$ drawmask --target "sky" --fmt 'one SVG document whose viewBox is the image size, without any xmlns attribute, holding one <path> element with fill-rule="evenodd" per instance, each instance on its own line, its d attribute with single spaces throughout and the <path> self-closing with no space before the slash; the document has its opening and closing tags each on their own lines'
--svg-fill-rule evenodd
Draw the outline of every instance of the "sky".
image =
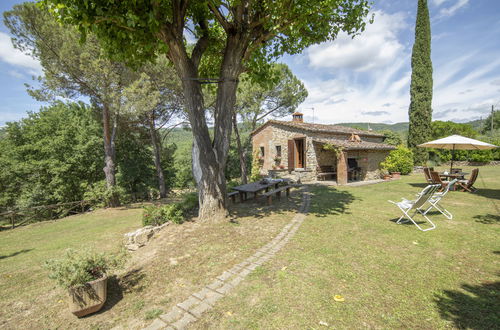
<svg viewBox="0 0 500 330">
<path fill-rule="evenodd" d="M 298 55 L 282 57 L 281 61 L 289 65 L 295 75 L 304 82 L 309 94 L 305 102 L 298 107 L 304 113 L 305 121 L 321 123 L 364 122 L 394 123 L 408 121 L 409 89 L 411 78 L 411 52 L 414 40 L 417 0 L 375 0 L 371 12 L 374 16 L 374 24 L 368 24 L 366 30 L 354 39 L 342 34 L 334 41 L 311 46 Z M 487 117 L 493 105 L 500 110 L 500 0 L 428 0 L 432 37 L 431 54 L 433 66 L 433 120 L 450 120 L 458 123 Z M 43 104 L 32 99 L 26 92 L 25 83 L 33 84 L 33 77 L 42 73 L 41 64 L 12 47 L 8 31 L 2 22 L 0 29 L 0 126 L 23 117 L 30 111 L 37 111 Z M 17 0 L 0 0 L 0 11 L 9 10 L 14 4 L 22 2 Z"/>
</svg>

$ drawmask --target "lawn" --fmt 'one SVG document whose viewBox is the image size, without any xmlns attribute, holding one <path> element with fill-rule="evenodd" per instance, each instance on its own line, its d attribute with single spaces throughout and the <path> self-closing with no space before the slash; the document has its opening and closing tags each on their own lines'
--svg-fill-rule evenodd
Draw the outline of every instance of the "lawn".
<svg viewBox="0 0 500 330">
<path fill-rule="evenodd" d="M 487 329 L 498 328 L 499 295 L 500 213 L 500 167 L 481 167 L 476 194 L 451 192 L 442 204 L 455 215 L 452 221 L 437 213 L 430 214 L 438 228 L 427 232 L 418 231 L 414 225 L 393 223 L 400 211 L 388 199 L 410 198 L 424 186 L 423 174 L 406 175 L 400 180 L 359 187 L 341 187 L 311 186 L 312 204 L 306 219 L 291 241 L 272 259 L 253 273 L 193 326 L 194 328 L 257 329 L 277 328 L 284 329 L 359 328 L 458 328 Z M 270 241 L 293 216 L 300 200 L 300 195 L 296 190 L 289 201 L 285 199 L 270 206 L 261 200 L 231 206 L 232 221 L 213 225 L 194 221 L 167 227 L 147 246 L 131 254 L 126 267 L 110 279 L 108 301 L 101 312 L 78 320 L 66 308 L 66 293 L 49 280 L 42 265 L 45 260 L 62 255 L 65 248 L 91 246 L 103 251 L 118 251 L 123 234 L 140 226 L 141 208 L 110 209 L 0 232 L 0 328 L 34 328 L 137 329 L 149 324 L 156 316 L 167 311 L 209 283 L 212 279 L 254 253 L 258 248 Z M 345 302 L 334 302 L 333 295 L 343 295 Z"/>
<path fill-rule="evenodd" d="M 404 176 L 401 180 L 360 187 L 331 187 L 317 186 L 312 188 L 312 204 L 310 212 L 297 234 L 277 257 L 258 269 L 227 298 L 195 325 L 196 328 L 256 329 L 270 328 L 283 329 L 362 328 L 416 328 L 423 329 L 446 328 L 498 329 L 500 324 L 500 284 L 499 280 L 500 228 L 500 167 L 481 167 L 477 183 L 478 193 L 450 192 L 442 204 L 455 215 L 452 221 L 437 213 L 430 213 L 437 226 L 436 230 L 421 232 L 412 224 L 399 225 L 393 222 L 400 215 L 398 209 L 386 200 L 397 200 L 402 197 L 410 198 L 424 186 L 423 174 Z M 345 302 L 335 302 L 333 295 L 343 295 Z"/>
<path fill-rule="evenodd" d="M 117 252 L 122 244 L 123 234 L 141 226 L 141 207 L 106 209 L 53 221 L 45 222 L 0 232 L 0 328 L 12 329 L 53 328 L 107 329 L 117 326 L 127 329 L 138 329 L 149 324 L 154 317 L 169 310 L 173 306 L 208 284 L 209 280 L 253 254 L 256 249 L 270 241 L 293 216 L 302 196 L 296 191 L 289 200 L 285 199 L 269 207 L 263 200 L 233 205 L 230 210 L 234 220 L 213 225 L 194 222 L 168 226 L 145 247 L 131 253 L 126 267 L 108 280 L 108 299 L 105 306 L 99 313 L 80 319 L 73 316 L 67 309 L 66 292 L 47 278 L 47 272 L 42 266 L 45 260 L 62 256 L 66 248 L 94 247 L 101 251 Z"/>
</svg>

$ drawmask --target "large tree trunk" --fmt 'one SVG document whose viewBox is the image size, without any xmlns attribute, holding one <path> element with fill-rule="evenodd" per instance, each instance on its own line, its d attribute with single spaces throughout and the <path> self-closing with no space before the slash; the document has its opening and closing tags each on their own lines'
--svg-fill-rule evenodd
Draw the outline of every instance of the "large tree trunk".
<svg viewBox="0 0 500 330">
<path fill-rule="evenodd" d="M 102 115 L 103 113 L 103 122 L 104 142 L 105 162 L 105 166 L 103 169 L 105 176 L 107 189 L 113 191 L 110 198 L 108 202 L 108 206 L 115 207 L 120 205 L 119 196 L 114 192 L 116 184 L 115 173 L 115 145 L 116 125 L 116 121 L 113 125 L 113 128 L 109 127 L 111 126 L 110 117 L 111 117 L 109 107 L 106 105 L 104 105 Z"/>
<path fill-rule="evenodd" d="M 199 220 L 204 221 L 216 222 L 227 217 L 226 201 L 227 197 L 226 191 L 225 170 L 229 148 L 232 128 L 232 116 L 236 99 L 237 79 L 241 71 L 241 64 L 245 48 L 249 41 L 241 41 L 237 35 L 230 35 L 228 39 L 219 77 L 215 110 L 214 138 L 211 140 L 206 120 L 206 116 L 201 86 L 198 75 L 198 62 L 190 59 L 180 43 L 174 38 L 169 39 L 169 55 L 182 81 L 183 91 L 186 98 L 186 106 L 194 138 L 192 154 L 192 165 L 193 175 L 197 184 L 199 196 Z"/>
<path fill-rule="evenodd" d="M 248 180 L 248 173 L 246 163 L 246 148 L 243 148 L 242 145 L 238 127 L 237 124 L 237 115 L 235 111 L 233 114 L 233 128 L 236 136 L 237 146 L 240 162 L 240 164 L 241 180 L 243 184 L 247 184 Z"/>
<path fill-rule="evenodd" d="M 164 175 L 163 170 L 161 163 L 161 142 L 158 136 L 155 126 L 154 114 L 151 114 L 148 119 L 149 125 L 149 129 L 151 140 L 153 146 L 153 150 L 154 162 L 157 174 L 158 183 L 158 187 L 160 192 L 160 198 L 166 198 L 167 194 Z"/>
</svg>

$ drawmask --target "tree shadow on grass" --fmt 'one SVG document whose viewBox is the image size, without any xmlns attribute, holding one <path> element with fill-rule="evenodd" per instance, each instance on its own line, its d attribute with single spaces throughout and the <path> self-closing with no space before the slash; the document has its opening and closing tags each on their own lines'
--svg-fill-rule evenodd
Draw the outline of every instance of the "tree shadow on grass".
<svg viewBox="0 0 500 330">
<path fill-rule="evenodd" d="M 481 188 L 476 185 L 477 191 L 474 192 L 473 194 L 474 194 L 491 199 L 495 199 L 500 200 L 500 190 L 498 189 L 489 189 Z"/>
<path fill-rule="evenodd" d="M 7 255 L 0 255 L 0 260 L 16 256 L 20 254 L 29 252 L 33 250 L 34 249 L 22 249 L 24 250 L 17 251 Z"/>
<path fill-rule="evenodd" d="M 486 224 L 492 224 L 499 223 L 500 221 L 500 215 L 489 214 L 485 214 L 483 215 L 477 215 L 472 218 L 474 218 L 476 222 Z"/>
<path fill-rule="evenodd" d="M 462 329 L 498 329 L 500 324 L 500 281 L 486 283 L 479 285 L 471 285 L 465 284 L 460 287 L 464 290 L 444 290 L 441 294 L 437 294 L 435 301 L 439 310 L 441 317 L 446 320 L 453 322 L 455 327 Z"/>
<path fill-rule="evenodd" d="M 426 183 L 408 183 L 409 185 L 413 187 L 422 188 L 422 189 L 428 186 L 430 184 Z"/>
<path fill-rule="evenodd" d="M 312 199 L 310 213 L 320 217 L 325 217 L 330 215 L 343 214 L 350 214 L 348 209 L 349 205 L 355 201 L 360 199 L 356 197 L 351 193 L 347 191 L 337 189 L 331 186 L 315 185 L 310 191 Z"/>
<path fill-rule="evenodd" d="M 237 198 L 235 203 L 229 201 L 229 212 L 232 223 L 236 224 L 238 218 L 251 216 L 257 218 L 263 218 L 273 214 L 281 214 L 298 209 L 300 206 L 302 199 L 303 188 L 292 188 L 289 198 L 284 191 L 279 199 L 273 195 L 272 204 L 268 205 L 266 198 L 260 194 L 256 199 L 251 196 L 246 200 L 242 202 Z"/>
<path fill-rule="evenodd" d="M 291 194 L 288 198 L 283 191 L 281 199 L 273 198 L 272 205 L 268 205 L 266 198 L 261 196 L 256 199 L 250 199 L 241 203 L 238 199 L 236 204 L 230 204 L 230 215 L 234 223 L 238 217 L 252 216 L 258 218 L 263 218 L 272 214 L 280 214 L 299 209 L 302 202 L 302 198 L 305 187 L 296 189 L 292 189 Z M 336 214 L 347 213 L 348 205 L 357 199 L 350 192 L 339 190 L 332 186 L 316 185 L 309 185 L 309 192 L 305 192 L 311 195 L 312 199 L 311 206 L 309 213 L 319 216 L 326 216 Z"/>
<path fill-rule="evenodd" d="M 140 283 L 146 275 L 139 269 L 135 269 L 120 277 L 114 275 L 108 278 L 107 287 L 107 298 L 105 303 L 102 309 L 97 312 L 96 314 L 101 314 L 106 312 L 112 309 L 117 303 L 123 299 L 123 293 L 126 292 L 137 291 L 141 291 L 145 287 Z M 87 315 L 92 317 L 93 314 Z"/>
</svg>

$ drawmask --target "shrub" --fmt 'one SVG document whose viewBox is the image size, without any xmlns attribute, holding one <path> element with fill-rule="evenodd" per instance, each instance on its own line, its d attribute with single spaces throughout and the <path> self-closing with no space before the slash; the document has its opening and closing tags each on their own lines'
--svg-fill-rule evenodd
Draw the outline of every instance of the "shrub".
<svg viewBox="0 0 500 330">
<path fill-rule="evenodd" d="M 251 169 L 251 173 L 249 179 L 253 182 L 260 180 L 261 176 L 262 177 L 260 173 L 261 164 L 259 161 L 259 151 L 257 150 L 253 153 L 252 158 L 252 160 L 251 165 L 252 163 Z"/>
<path fill-rule="evenodd" d="M 107 189 L 106 185 L 106 181 L 102 180 L 92 185 L 83 185 L 86 189 L 84 196 L 84 200 L 89 201 L 92 206 L 99 207 L 104 207 L 110 204 L 110 202 L 113 196 L 117 197 L 121 202 L 126 203 L 129 201 L 126 193 L 124 188 L 119 186 L 118 185 L 111 189 Z"/>
<path fill-rule="evenodd" d="M 182 205 L 179 203 L 171 203 L 173 204 L 169 204 L 162 207 L 162 211 L 164 215 L 164 216 L 167 220 L 177 224 L 179 224 L 183 223 L 185 218 L 184 215 L 184 211 Z"/>
<path fill-rule="evenodd" d="M 479 151 L 475 151 L 471 152 L 470 159 L 471 161 L 478 162 L 488 162 L 493 160 L 493 154 L 491 150 L 483 150 Z"/>
<path fill-rule="evenodd" d="M 195 192 L 190 192 L 192 193 L 187 193 L 182 196 L 182 206 L 185 211 L 189 211 L 195 209 L 199 206 L 198 194 Z"/>
<path fill-rule="evenodd" d="M 396 150 L 391 151 L 387 158 L 381 164 L 381 168 L 389 171 L 390 172 L 399 172 L 402 174 L 408 174 L 412 171 L 413 167 L 413 154 L 411 150 L 403 146 L 399 146 Z"/>
<path fill-rule="evenodd" d="M 163 208 L 155 205 L 150 205 L 152 206 L 146 206 L 144 207 L 142 220 L 143 226 L 157 226 L 162 224 L 168 221 L 168 219 L 165 215 Z"/>
<path fill-rule="evenodd" d="M 49 278 L 56 280 L 58 284 L 65 288 L 83 286 L 88 282 L 101 278 L 107 273 L 109 269 L 119 266 L 123 260 L 122 258 L 110 256 L 102 253 L 97 253 L 87 249 L 82 251 L 78 251 L 71 249 L 67 249 L 65 258 L 46 260 L 45 267 L 50 271 Z"/>
<path fill-rule="evenodd" d="M 181 201 L 179 202 L 158 206 L 153 205 L 144 207 L 142 222 L 144 226 L 150 225 L 157 226 L 170 221 L 177 224 L 182 224 L 192 211 L 198 207 L 199 203 L 197 193 L 193 192 L 181 195 Z"/>
</svg>

